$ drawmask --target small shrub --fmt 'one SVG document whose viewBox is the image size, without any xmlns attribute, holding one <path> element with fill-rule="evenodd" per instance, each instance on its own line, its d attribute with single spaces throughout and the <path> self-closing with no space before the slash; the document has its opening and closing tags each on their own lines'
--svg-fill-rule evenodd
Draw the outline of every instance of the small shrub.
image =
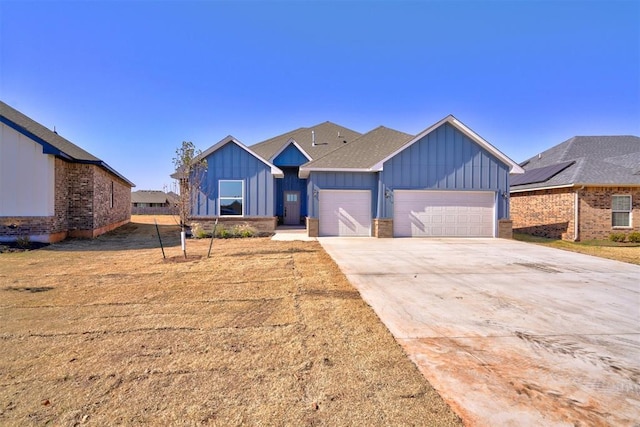
<svg viewBox="0 0 640 427">
<path fill-rule="evenodd" d="M 243 238 L 252 237 L 256 235 L 256 230 L 252 227 L 248 225 L 236 225 L 233 229 L 233 233 L 234 237 L 241 237 Z"/>
<path fill-rule="evenodd" d="M 30 237 L 27 235 L 23 236 L 21 236 L 16 239 L 16 245 L 20 248 L 24 249 L 28 249 L 31 246 Z"/>
<path fill-rule="evenodd" d="M 226 228 L 223 226 L 218 226 L 218 228 L 216 230 L 216 236 L 219 238 L 227 238 L 232 237 L 232 235 L 230 231 Z"/>
<path fill-rule="evenodd" d="M 640 243 L 640 232 L 631 232 L 627 237 L 628 241 L 632 243 Z"/>
<path fill-rule="evenodd" d="M 202 224 L 198 223 L 192 223 L 191 226 L 192 236 L 199 239 L 207 238 L 211 237 L 212 233 L 208 231 L 203 228 Z"/>
<path fill-rule="evenodd" d="M 623 233 L 611 233 L 609 237 L 609 240 L 616 242 L 624 242 L 626 238 L 626 235 Z"/>
<path fill-rule="evenodd" d="M 194 236 L 199 239 L 207 238 L 211 237 L 211 233 L 203 229 L 198 229 L 198 230 L 194 232 Z"/>
<path fill-rule="evenodd" d="M 224 239 L 231 238 L 242 238 L 253 237 L 259 235 L 256 229 L 248 225 L 235 225 L 230 228 L 228 228 L 222 225 L 218 225 L 215 233 L 215 237 Z"/>
</svg>

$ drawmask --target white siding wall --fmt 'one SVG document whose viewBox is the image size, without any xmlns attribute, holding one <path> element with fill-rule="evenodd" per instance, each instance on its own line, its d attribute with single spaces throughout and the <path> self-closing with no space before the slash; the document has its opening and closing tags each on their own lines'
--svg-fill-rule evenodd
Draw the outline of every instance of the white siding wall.
<svg viewBox="0 0 640 427">
<path fill-rule="evenodd" d="M 43 154 L 41 145 L 0 122 L 0 216 L 54 216 L 55 156 Z"/>
</svg>

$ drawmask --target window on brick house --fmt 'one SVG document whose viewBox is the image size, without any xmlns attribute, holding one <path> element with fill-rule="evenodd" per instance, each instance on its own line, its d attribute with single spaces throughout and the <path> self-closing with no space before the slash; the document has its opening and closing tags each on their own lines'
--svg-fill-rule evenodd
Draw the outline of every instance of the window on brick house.
<svg viewBox="0 0 640 427">
<path fill-rule="evenodd" d="M 111 184 L 110 195 L 110 207 L 113 208 L 114 206 L 114 183 L 112 180 Z"/>
<path fill-rule="evenodd" d="M 613 195 L 612 198 L 612 227 L 623 227 L 627 228 L 632 226 L 631 217 L 632 204 L 631 201 L 631 195 Z"/>
</svg>

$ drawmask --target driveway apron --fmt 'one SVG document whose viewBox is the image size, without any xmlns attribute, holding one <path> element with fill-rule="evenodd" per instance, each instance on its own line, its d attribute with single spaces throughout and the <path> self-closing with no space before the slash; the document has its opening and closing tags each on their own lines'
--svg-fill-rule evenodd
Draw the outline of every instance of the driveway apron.
<svg viewBox="0 0 640 427">
<path fill-rule="evenodd" d="M 365 300 L 375 311 L 423 374 L 469 426 L 570 425 L 640 425 L 640 266 L 505 239 L 417 239 L 319 238 L 320 242 Z"/>
</svg>

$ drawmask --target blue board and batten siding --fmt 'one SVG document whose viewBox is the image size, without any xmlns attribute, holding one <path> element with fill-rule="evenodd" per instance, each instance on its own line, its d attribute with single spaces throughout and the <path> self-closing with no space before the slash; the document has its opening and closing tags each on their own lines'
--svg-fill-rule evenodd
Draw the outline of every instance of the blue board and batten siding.
<svg viewBox="0 0 640 427">
<path fill-rule="evenodd" d="M 493 191 L 497 194 L 497 218 L 508 218 L 508 199 L 500 196 L 508 193 L 509 166 L 450 124 L 445 123 L 387 161 L 383 165 L 383 169 L 380 173 L 380 191 L 382 195 L 387 190 L 403 189 L 440 190 Z M 393 216 L 393 201 L 390 197 L 380 201 L 378 213 L 380 218 Z"/>
<path fill-rule="evenodd" d="M 274 216 L 275 201 L 274 196 L 274 179 L 269 166 L 233 142 L 229 142 L 225 145 L 207 157 L 207 174 L 202 186 L 203 193 L 201 193 L 193 214 L 197 216 L 218 216 L 218 184 L 220 180 L 242 180 L 244 184 L 244 216 Z"/>
<path fill-rule="evenodd" d="M 309 161 L 295 145 L 289 144 L 281 153 L 277 155 L 273 161 L 273 165 L 280 167 L 298 167 L 303 164 Z"/>
<path fill-rule="evenodd" d="M 278 167 L 283 171 L 284 175 L 283 179 L 276 179 L 276 214 L 280 217 L 284 217 L 284 191 L 296 191 L 300 193 L 300 200 L 303 201 L 307 200 L 307 180 L 299 178 L 299 166 L 309 161 L 294 144 L 289 144 L 283 151 L 274 158 L 273 164 Z M 300 216 L 303 217 L 307 216 L 307 204 L 303 202 L 300 205 Z"/>
<path fill-rule="evenodd" d="M 371 190 L 371 203 L 372 217 L 375 217 L 375 213 L 377 204 L 377 192 L 378 186 L 377 173 L 343 172 L 311 172 L 308 182 L 307 189 L 307 202 L 309 207 L 310 215 L 309 216 L 317 218 L 319 215 L 319 206 L 317 192 L 320 190 Z"/>
</svg>

